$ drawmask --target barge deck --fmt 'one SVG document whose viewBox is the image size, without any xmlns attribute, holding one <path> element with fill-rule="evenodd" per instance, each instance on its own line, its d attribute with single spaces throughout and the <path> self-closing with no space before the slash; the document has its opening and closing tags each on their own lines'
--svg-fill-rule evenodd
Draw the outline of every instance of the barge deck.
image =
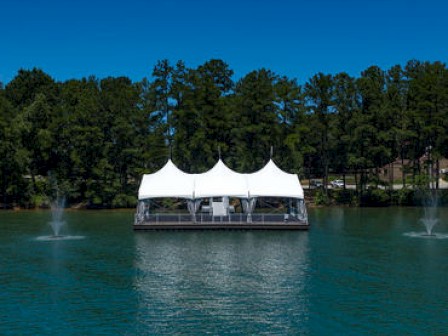
<svg viewBox="0 0 448 336">
<path fill-rule="evenodd" d="M 309 230 L 309 224 L 280 224 L 276 223 L 268 224 L 270 223 L 260 224 L 228 224 L 194 223 L 184 223 L 180 224 L 174 223 L 161 223 L 157 224 L 134 224 L 134 231 L 149 231 L 172 230 Z"/>
<path fill-rule="evenodd" d="M 140 231 L 171 230 L 308 230 L 310 226 L 306 218 L 302 220 L 295 218 L 290 218 L 284 215 L 260 214 L 254 214 L 251 219 L 246 216 L 238 214 L 226 216 L 207 216 L 199 215 L 193 219 L 190 215 L 184 214 L 180 214 L 162 215 L 158 214 L 148 216 L 142 220 L 137 220 L 133 226 L 133 230 Z"/>
</svg>

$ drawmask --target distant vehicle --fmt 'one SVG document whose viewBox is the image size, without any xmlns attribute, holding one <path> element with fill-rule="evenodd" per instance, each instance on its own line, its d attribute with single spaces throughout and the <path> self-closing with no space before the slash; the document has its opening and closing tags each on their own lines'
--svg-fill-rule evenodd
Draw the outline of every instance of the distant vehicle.
<svg viewBox="0 0 448 336">
<path fill-rule="evenodd" d="M 331 181 L 331 184 L 333 188 L 339 188 L 343 187 L 344 184 L 343 180 L 338 180 L 340 179 Z"/>
<path fill-rule="evenodd" d="M 321 180 L 313 179 L 311 180 L 310 181 L 310 186 L 315 188 L 319 188 L 323 187 L 323 184 Z"/>
</svg>

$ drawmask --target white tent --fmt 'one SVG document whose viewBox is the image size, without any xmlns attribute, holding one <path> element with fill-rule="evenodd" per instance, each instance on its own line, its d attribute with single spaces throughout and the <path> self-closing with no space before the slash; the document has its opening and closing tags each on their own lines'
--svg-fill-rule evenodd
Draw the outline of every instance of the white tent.
<svg viewBox="0 0 448 336">
<path fill-rule="evenodd" d="M 250 197 L 276 197 L 297 198 L 304 199 L 304 194 L 303 189 L 296 174 L 287 173 L 281 170 L 271 159 L 262 169 L 251 174 L 247 174 L 248 186 Z"/>
<path fill-rule="evenodd" d="M 202 174 L 197 174 L 195 178 L 195 183 L 194 198 L 203 198 L 219 196 L 225 196 L 243 198 L 248 198 L 248 192 L 246 175 L 235 172 L 226 166 L 220 158 L 219 160 L 212 169 Z"/>
<path fill-rule="evenodd" d="M 249 174 L 240 174 L 227 167 L 220 159 L 213 168 L 206 172 L 201 174 L 189 174 L 182 171 L 175 166 L 170 159 L 163 168 L 152 174 L 145 174 L 140 185 L 138 197 L 141 200 L 152 198 L 173 197 L 177 198 L 194 199 L 223 196 L 242 198 L 267 197 L 279 197 L 303 199 L 304 195 L 303 190 L 297 175 L 284 172 L 271 160 L 259 171 Z"/>
<path fill-rule="evenodd" d="M 139 200 L 154 198 L 166 198 L 173 197 L 177 198 L 194 199 L 194 175 L 183 172 L 169 159 L 168 162 L 158 171 L 152 174 L 144 174 L 139 189 L 138 196 Z"/>
</svg>

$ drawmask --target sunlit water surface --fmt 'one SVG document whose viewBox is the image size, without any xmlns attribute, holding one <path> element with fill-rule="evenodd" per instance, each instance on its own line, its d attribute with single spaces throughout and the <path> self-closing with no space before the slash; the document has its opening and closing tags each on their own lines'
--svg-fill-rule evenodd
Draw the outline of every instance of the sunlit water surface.
<svg viewBox="0 0 448 336">
<path fill-rule="evenodd" d="M 311 230 L 307 232 L 205 232 L 132 232 L 133 212 L 66 212 L 62 235 L 82 239 L 37 239 L 50 236 L 49 212 L 0 212 L 0 335 L 198 335 L 203 334 L 264 335 L 448 335 L 448 239 L 419 239 L 411 235 L 425 232 L 420 220 L 421 209 L 334 209 L 310 209 Z M 433 232 L 442 235 L 448 233 L 448 212 L 441 208 L 439 222 Z"/>
</svg>

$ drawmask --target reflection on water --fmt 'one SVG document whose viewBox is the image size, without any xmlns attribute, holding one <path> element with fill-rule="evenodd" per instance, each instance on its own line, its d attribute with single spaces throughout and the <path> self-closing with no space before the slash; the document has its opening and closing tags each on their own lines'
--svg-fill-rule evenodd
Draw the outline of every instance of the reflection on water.
<svg viewBox="0 0 448 336">
<path fill-rule="evenodd" d="M 281 334 L 292 332 L 304 332 L 308 315 L 307 277 L 308 271 L 308 234 L 304 232 L 297 233 L 285 232 L 272 233 L 264 232 L 159 232 L 135 234 L 137 252 L 136 266 L 139 271 L 135 279 L 135 287 L 139 293 L 140 315 L 142 324 L 154 333 L 161 333 L 171 329 L 194 333 L 209 332 L 213 334 L 230 332 L 249 333 L 267 332 Z"/>
<path fill-rule="evenodd" d="M 448 234 L 442 233 L 433 233 L 429 234 L 426 232 L 407 232 L 403 234 L 405 235 L 404 236 L 415 238 L 435 239 L 448 239 Z"/>
<path fill-rule="evenodd" d="M 54 241 L 71 240 L 78 240 L 86 238 L 83 236 L 55 236 L 51 235 L 53 236 L 40 236 L 35 239 L 38 241 Z"/>
</svg>

